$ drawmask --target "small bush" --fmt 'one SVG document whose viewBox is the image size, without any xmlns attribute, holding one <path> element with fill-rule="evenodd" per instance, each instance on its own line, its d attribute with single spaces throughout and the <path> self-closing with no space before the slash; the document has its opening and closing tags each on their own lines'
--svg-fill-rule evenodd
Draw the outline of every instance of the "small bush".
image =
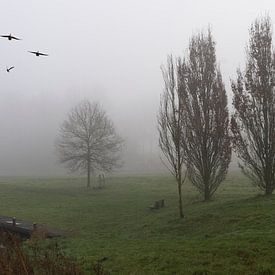
<svg viewBox="0 0 275 275">
<path fill-rule="evenodd" d="M 19 237 L 7 232 L 2 232 L 0 235 L 0 274 L 3 275 L 23 274 L 28 275 L 33 275 L 37 274 L 42 275 L 56 275 L 60 274 L 69 275 L 79 275 L 84 274 L 83 264 L 75 258 L 65 255 L 63 251 L 60 247 L 57 242 L 41 240 L 41 236 L 35 236 L 28 241 L 24 241 Z M 106 274 L 100 262 L 96 262 L 98 263 L 91 265 L 90 271 L 87 271 L 91 274 L 102 275 Z"/>
</svg>

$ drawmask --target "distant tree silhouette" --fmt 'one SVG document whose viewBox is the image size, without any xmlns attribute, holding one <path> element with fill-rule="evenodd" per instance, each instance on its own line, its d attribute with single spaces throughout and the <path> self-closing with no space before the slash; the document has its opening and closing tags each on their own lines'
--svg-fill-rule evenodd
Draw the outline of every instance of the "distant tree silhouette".
<svg viewBox="0 0 275 275">
<path fill-rule="evenodd" d="M 272 27 L 270 18 L 266 16 L 254 21 L 250 29 L 250 37 L 247 49 L 247 56 L 246 67 L 243 73 L 239 70 L 237 72 L 237 80 L 232 82 L 232 89 L 234 94 L 233 103 L 235 110 L 231 122 L 231 127 L 233 135 L 233 142 L 234 148 L 242 162 L 240 166 L 244 174 L 250 178 L 255 185 L 264 190 L 266 195 L 271 195 L 275 187 L 275 54 L 272 45 Z"/>
<path fill-rule="evenodd" d="M 216 62 L 215 45 L 210 28 L 206 34 L 202 33 L 193 36 L 190 41 L 188 55 L 185 61 L 181 62 L 180 74 L 181 78 L 180 82 L 181 100 L 184 112 L 183 124 L 182 126 L 187 135 L 181 141 L 181 145 L 183 149 L 186 161 L 188 164 L 188 177 L 193 185 L 202 193 L 206 201 L 210 199 L 221 183 L 224 179 L 227 172 L 231 157 L 231 149 L 229 131 L 229 117 L 227 105 L 227 97 L 221 74 Z"/>
<path fill-rule="evenodd" d="M 60 128 L 59 136 L 56 142 L 56 147 L 61 163 L 63 163 L 72 171 L 81 171 L 87 173 L 87 187 L 90 187 L 90 181 L 91 173 L 96 170 L 109 172 L 119 166 L 120 154 L 122 143 L 122 139 L 117 134 L 113 124 L 106 114 L 97 103 L 91 103 L 87 100 L 84 100 L 74 107 L 70 112 L 67 119 L 63 123 Z"/>
<path fill-rule="evenodd" d="M 174 61 L 172 56 L 168 56 L 166 67 L 162 67 L 164 83 L 164 91 L 161 98 L 158 120 L 159 141 L 159 145 L 167 161 L 164 164 L 175 178 L 177 182 L 179 201 L 179 213 L 181 218 L 184 218 L 182 203 L 182 185 L 186 177 L 184 174 L 184 152 L 180 142 L 184 137 L 184 133 L 182 130 L 183 106 L 181 102 L 182 95 L 180 89 L 180 80 L 179 73 L 180 59 L 178 58 Z"/>
</svg>

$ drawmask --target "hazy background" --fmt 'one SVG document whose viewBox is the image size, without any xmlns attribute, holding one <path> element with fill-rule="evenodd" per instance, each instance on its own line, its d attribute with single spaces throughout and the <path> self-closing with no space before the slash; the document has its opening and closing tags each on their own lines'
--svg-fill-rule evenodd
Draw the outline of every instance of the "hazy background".
<svg viewBox="0 0 275 275">
<path fill-rule="evenodd" d="M 179 55 L 184 53 L 191 35 L 202 29 L 206 29 L 210 23 L 217 46 L 217 55 L 228 91 L 230 96 L 230 79 L 235 77 L 236 68 L 244 63 L 245 46 L 248 39 L 248 28 L 255 18 L 268 12 L 275 23 L 275 2 L 271 0 L 256 1 L 240 0 L 223 1 L 219 0 L 184 0 L 180 1 L 172 0 L 103 0 L 99 1 L 87 0 L 0 0 L 0 34 L 12 34 L 23 39 L 22 41 L 10 41 L 0 38 L 0 175 L 63 175 L 66 171 L 58 164 L 53 145 L 60 125 L 70 108 L 84 98 L 100 102 L 116 125 L 121 136 L 125 138 L 126 143 L 124 155 L 125 164 L 124 172 L 154 172 L 162 168 L 157 144 L 156 115 L 158 110 L 160 94 L 163 88 L 160 66 L 165 63 L 167 54 L 171 53 Z M 38 50 L 49 54 L 49 57 L 37 57 L 28 53 L 28 50 Z M 5 66 L 16 66 L 8 75 Z"/>
</svg>

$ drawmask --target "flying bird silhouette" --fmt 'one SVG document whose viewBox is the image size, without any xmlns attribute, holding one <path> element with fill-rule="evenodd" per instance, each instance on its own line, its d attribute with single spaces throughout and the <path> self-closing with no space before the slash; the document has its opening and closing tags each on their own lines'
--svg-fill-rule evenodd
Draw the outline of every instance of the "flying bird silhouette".
<svg viewBox="0 0 275 275">
<path fill-rule="evenodd" d="M 10 70 L 14 69 L 14 66 L 12 66 L 8 68 L 7 66 L 6 71 L 8 72 L 9 74 Z"/>
<path fill-rule="evenodd" d="M 36 51 L 29 51 L 29 53 L 35 54 L 37 56 L 48 56 L 48 54 L 42 53 L 38 51 L 34 52 Z"/>
<path fill-rule="evenodd" d="M 1 35 L 1 37 L 6 38 L 8 38 L 8 40 L 14 40 L 12 39 L 17 40 L 22 40 L 18 38 L 14 36 L 13 37 L 10 33 L 9 35 Z"/>
</svg>

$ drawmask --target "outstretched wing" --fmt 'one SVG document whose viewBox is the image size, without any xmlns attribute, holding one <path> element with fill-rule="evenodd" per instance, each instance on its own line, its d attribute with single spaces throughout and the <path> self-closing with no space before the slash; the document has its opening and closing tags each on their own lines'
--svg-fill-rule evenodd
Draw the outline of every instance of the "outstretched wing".
<svg viewBox="0 0 275 275">
<path fill-rule="evenodd" d="M 48 56 L 48 54 L 43 53 L 39 52 L 29 51 L 27 51 L 38 56 L 42 55 L 43 56 Z"/>
<path fill-rule="evenodd" d="M 22 40 L 14 36 L 10 36 L 11 39 L 20 40 Z"/>
<path fill-rule="evenodd" d="M 13 66 L 9 67 L 10 68 L 6 67 L 6 70 L 9 74 L 10 70 L 11 70 L 15 67 Z"/>
<path fill-rule="evenodd" d="M 1 35 L 1 37 L 8 38 L 10 36 L 8 35 Z"/>
<path fill-rule="evenodd" d="M 48 54 L 42 53 L 39 52 L 39 55 L 46 56 L 50 56 Z"/>
</svg>

